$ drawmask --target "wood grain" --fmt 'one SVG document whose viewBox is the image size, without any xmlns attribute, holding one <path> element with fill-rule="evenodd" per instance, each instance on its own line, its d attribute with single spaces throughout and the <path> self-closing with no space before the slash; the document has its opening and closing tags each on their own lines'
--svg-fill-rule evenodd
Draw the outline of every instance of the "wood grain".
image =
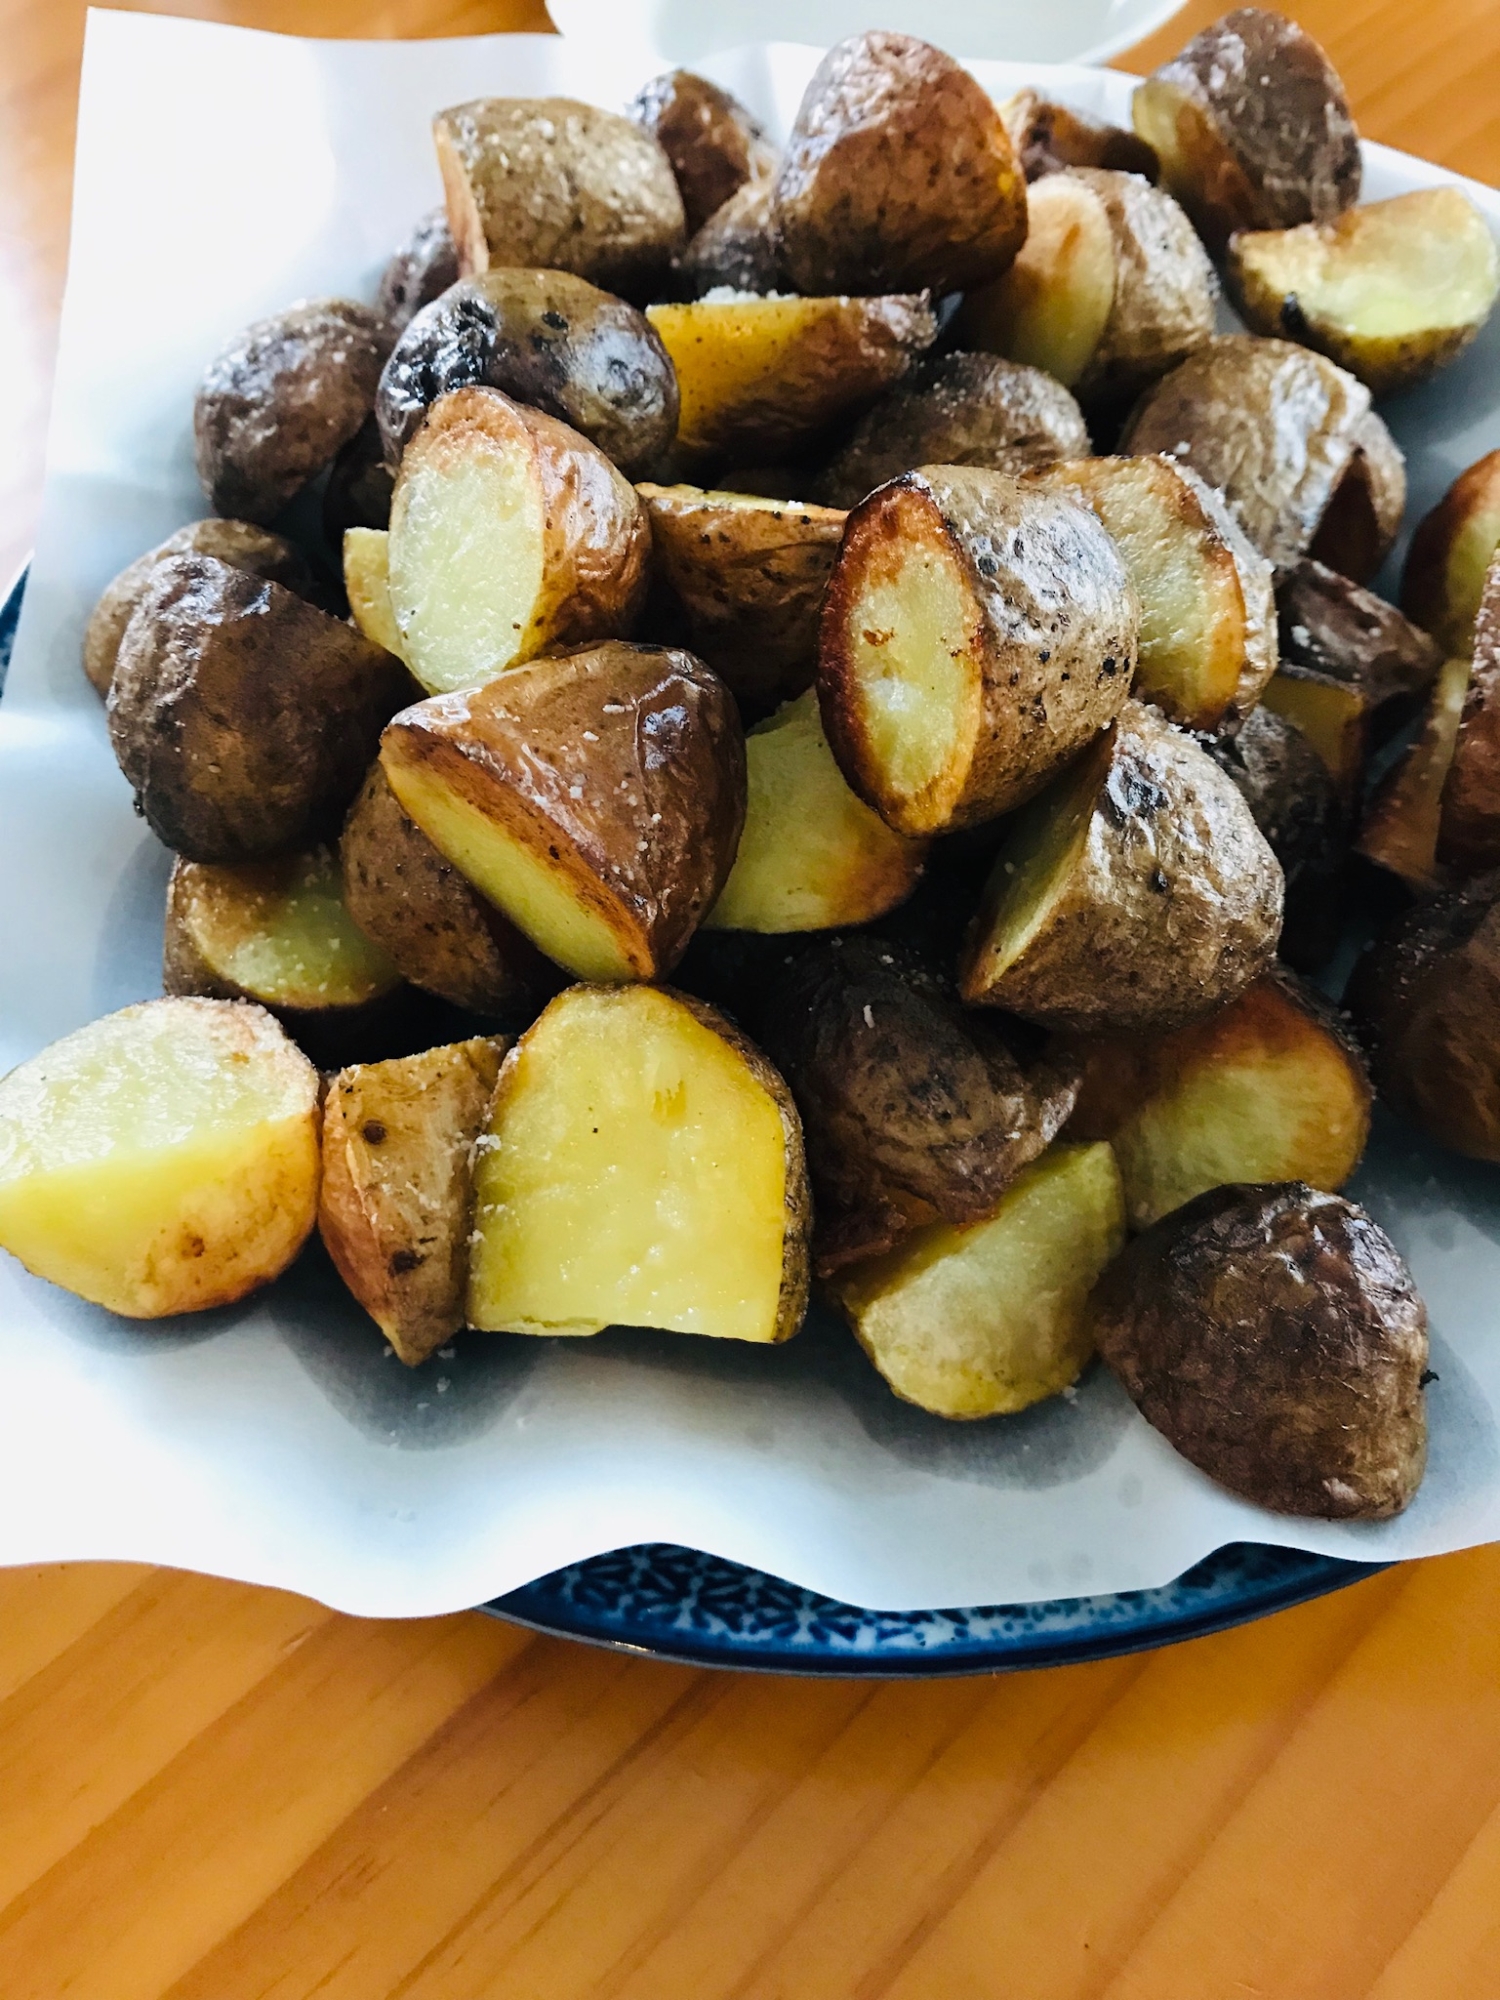
<svg viewBox="0 0 1500 2000">
<path fill-rule="evenodd" d="M 997 1680 L 863 1686 L 702 1674 L 538 1639 L 475 1615 L 406 1624 L 360 1623 L 274 1592 L 120 1566 L 0 1572 L 0 1994 L 11 2000 L 779 2000 L 1493 2000 L 1500 1987 L 1500 1552 L 1490 1549 L 1396 1571 L 1272 1621 L 1151 1656 Z M 11 392 L 9 449 L 0 462 L 0 564 L 25 553 L 37 507 L 50 354 L 64 265 L 73 106 L 84 9 L 70 0 L 0 0 L 0 361 Z M 1493 182 L 1500 174 L 1500 7 L 1492 0 L 1317 0 L 1294 11 L 1334 55 L 1366 132 Z M 249 0 L 203 12 L 252 25 L 332 35 L 443 34 L 546 25 L 536 0 L 484 7 L 475 0 Z M 1147 67 L 1219 10 L 1197 0 L 1124 67 Z"/>
</svg>

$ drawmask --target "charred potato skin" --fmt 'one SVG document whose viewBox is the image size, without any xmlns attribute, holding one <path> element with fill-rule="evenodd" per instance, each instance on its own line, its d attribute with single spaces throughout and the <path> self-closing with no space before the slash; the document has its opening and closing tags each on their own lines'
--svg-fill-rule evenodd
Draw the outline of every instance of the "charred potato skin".
<svg viewBox="0 0 1500 2000">
<path fill-rule="evenodd" d="M 1166 1217 L 1135 1240 L 1097 1283 L 1090 1306 L 1098 1349 L 1149 1422 L 1183 1455 L 1228 1489 L 1275 1512 L 1329 1519 L 1386 1519 L 1404 1509 L 1420 1484 L 1426 1457 L 1426 1420 L 1421 1385 L 1428 1358 L 1427 1315 L 1406 1267 L 1387 1237 L 1355 1203 L 1294 1183 L 1212 1189 Z"/>
<path fill-rule="evenodd" d="M 774 172 L 776 157 L 756 119 L 734 97 L 705 78 L 684 69 L 674 69 L 647 82 L 631 102 L 626 114 L 656 139 L 666 153 L 680 191 L 689 235 L 693 234 L 747 182 L 766 179 Z"/>
<path fill-rule="evenodd" d="M 265 525 L 350 441 L 369 415 L 392 338 L 379 313 L 361 304 L 334 299 L 301 304 L 247 327 L 219 352 L 201 379 L 194 406 L 195 457 L 199 477 L 216 513 Z"/>
<path fill-rule="evenodd" d="M 234 863 L 309 844 L 336 825 L 374 756 L 383 724 L 411 693 L 412 682 L 400 662 L 290 592 L 209 556 L 176 556 L 158 566 L 124 636 L 108 704 L 110 739 L 144 817 L 163 842 L 190 860 Z"/>
<path fill-rule="evenodd" d="M 1282 660 L 1358 686 L 1368 695 L 1377 727 L 1385 734 L 1408 718 L 1437 675 L 1444 656 L 1435 641 L 1385 600 L 1323 564 L 1306 557 L 1282 570 L 1276 581 L 1279 650 Z"/>
<path fill-rule="evenodd" d="M 1028 183 L 1049 174 L 1074 167 L 1094 167 L 1136 174 L 1155 184 L 1161 170 L 1154 148 L 1134 133 L 1103 122 L 1026 88 L 1000 105 L 1000 113 Z"/>
<path fill-rule="evenodd" d="M 417 313 L 459 281 L 458 259 L 445 208 L 438 207 L 423 217 L 391 258 L 381 278 L 375 302 L 376 310 L 397 335 Z"/>
<path fill-rule="evenodd" d="M 776 209 L 789 274 L 803 293 L 950 291 L 999 275 L 1025 240 L 1025 184 L 999 113 L 983 89 L 952 59 L 913 37 L 877 30 L 850 38 L 828 52 L 808 85 L 776 178 Z"/>
<path fill-rule="evenodd" d="M 458 283 L 418 313 L 397 341 L 380 378 L 375 408 L 387 463 L 394 473 L 405 447 L 431 407 L 444 394 L 464 387 L 491 387 L 570 426 L 598 447 L 629 476 L 640 475 L 666 451 L 676 433 L 679 397 L 672 363 L 650 322 L 637 308 L 564 271 L 499 267 Z"/>
<path fill-rule="evenodd" d="M 674 266 L 675 285 L 688 298 L 697 298 L 719 286 L 760 295 L 789 288 L 775 212 L 774 184 L 770 179 L 749 179 L 699 226 Z"/>
</svg>

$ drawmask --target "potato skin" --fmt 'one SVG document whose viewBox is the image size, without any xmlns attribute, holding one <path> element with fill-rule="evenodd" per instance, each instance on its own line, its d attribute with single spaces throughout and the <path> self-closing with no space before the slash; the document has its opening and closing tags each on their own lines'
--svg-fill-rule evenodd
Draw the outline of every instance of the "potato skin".
<svg viewBox="0 0 1500 2000">
<path fill-rule="evenodd" d="M 1398 537 L 1405 512 L 1407 485 L 1404 456 L 1381 416 L 1371 408 L 1354 428 L 1354 448 L 1347 469 L 1337 484 L 1310 547 L 1310 555 L 1358 583 L 1367 583 L 1377 572 Z"/>
<path fill-rule="evenodd" d="M 375 310 L 346 300 L 331 299 L 303 303 L 252 324 L 225 345 L 206 370 L 197 392 L 193 416 L 197 472 L 215 513 L 261 524 L 269 523 L 357 432 L 372 409 L 379 377 L 391 343 L 391 332 Z"/>
<path fill-rule="evenodd" d="M 469 276 L 500 265 L 564 270 L 628 297 L 647 295 L 686 240 L 683 204 L 669 160 L 661 145 L 629 119 L 565 97 L 477 99 L 438 113 L 432 125 L 461 276 Z"/>
<path fill-rule="evenodd" d="M 138 808 L 159 838 L 186 858 L 210 863 L 247 860 L 312 843 L 341 816 L 374 756 L 381 728 L 413 686 L 402 664 L 352 630 L 281 587 L 207 556 L 187 554 L 159 563 L 122 643 L 108 705 L 109 734 L 122 770 L 135 789 Z"/>
<path fill-rule="evenodd" d="M 1482 593 L 1482 579 L 1500 536 L 1500 452 L 1492 451 L 1461 472 L 1435 507 L 1416 526 L 1405 561 L 1400 599 L 1402 611 L 1433 636 L 1449 656 L 1471 650 L 1473 621 Z"/>
<path fill-rule="evenodd" d="M 1184 1456 L 1233 1492 L 1272 1511 L 1329 1519 L 1385 1519 L 1401 1511 L 1413 1498 L 1425 1468 L 1427 1433 L 1421 1382 L 1428 1360 L 1427 1317 L 1408 1270 L 1389 1239 L 1357 1204 L 1297 1182 L 1217 1188 L 1184 1205 L 1138 1237 L 1103 1275 L 1092 1296 L 1091 1313 L 1098 1349 L 1147 1419 Z"/>
<path fill-rule="evenodd" d="M 1037 466 L 1088 454 L 1088 432 L 1074 396 L 1044 371 L 987 354 L 954 352 L 925 360 L 859 420 L 851 437 L 812 484 L 813 496 L 830 506 L 851 508 L 885 481 L 923 465 L 975 465 L 1018 475 Z"/>
<path fill-rule="evenodd" d="M 690 300 L 720 287 L 763 295 L 789 288 L 775 212 L 774 183 L 768 179 L 753 179 L 746 182 L 701 224 L 676 262 L 673 273 L 677 289 Z"/>
<path fill-rule="evenodd" d="M 396 334 L 419 312 L 459 280 L 458 259 L 445 208 L 439 207 L 426 214 L 414 227 L 409 237 L 395 252 L 382 275 L 374 307 Z"/>
<path fill-rule="evenodd" d="M 351 528 L 385 529 L 388 525 L 394 482 L 392 471 L 385 462 L 379 430 L 372 414 L 334 460 L 324 492 L 322 515 L 324 534 L 333 549 L 341 551 L 345 532 Z"/>
<path fill-rule="evenodd" d="M 1305 557 L 1279 572 L 1276 583 L 1279 647 L 1283 660 L 1358 686 L 1368 695 L 1377 724 L 1387 734 L 1412 714 L 1418 701 L 1434 680 L 1445 656 L 1436 642 L 1383 599 L 1320 562 Z"/>
<path fill-rule="evenodd" d="M 682 199 L 688 233 L 695 233 L 744 183 L 766 179 L 774 172 L 776 156 L 757 121 L 739 101 L 706 78 L 679 67 L 646 82 L 627 108 L 627 115 L 658 141 L 670 162 Z"/>
<path fill-rule="evenodd" d="M 827 53 L 808 85 L 777 174 L 776 209 L 788 269 L 798 291 L 808 294 L 957 290 L 1000 275 L 1026 236 L 1025 184 L 1000 114 L 983 89 L 951 58 L 916 38 L 874 29 L 840 43 Z"/>
<path fill-rule="evenodd" d="M 598 447 L 629 476 L 637 476 L 655 463 L 676 436 L 679 403 L 675 372 L 656 331 L 638 309 L 565 271 L 501 267 L 460 282 L 416 314 L 395 345 L 380 378 L 375 410 L 387 461 L 393 472 L 431 405 L 448 391 L 486 385 L 566 423 Z"/>
<path fill-rule="evenodd" d="M 1134 174 L 1098 168 L 1071 169 L 1098 195 L 1109 221 L 1116 262 L 1114 299 L 1101 339 L 1075 389 L 1081 401 L 1098 409 L 1117 410 L 1213 336 L 1219 288 L 1214 270 L 1184 211 L 1168 192 Z"/>
<path fill-rule="evenodd" d="M 1473 661 L 1452 758 L 1442 789 L 1436 860 L 1442 866 L 1467 875 L 1500 865 L 1500 560 L 1492 560 L 1474 629 Z"/>
<path fill-rule="evenodd" d="M 999 111 L 1028 184 L 1050 173 L 1074 167 L 1097 167 L 1139 175 L 1154 185 L 1161 169 L 1154 148 L 1136 134 L 1101 121 L 1025 87 L 1001 105 Z"/>
</svg>

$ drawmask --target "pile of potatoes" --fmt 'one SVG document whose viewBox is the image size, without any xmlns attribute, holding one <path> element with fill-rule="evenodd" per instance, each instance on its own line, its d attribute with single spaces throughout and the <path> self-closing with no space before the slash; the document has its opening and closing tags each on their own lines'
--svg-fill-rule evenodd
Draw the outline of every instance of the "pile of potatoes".
<svg viewBox="0 0 1500 2000">
<path fill-rule="evenodd" d="M 816 1281 L 898 1395 L 948 1418 L 993 1417 L 1068 1389 L 1097 1350 L 1162 1434 L 1208 1475 L 1267 1507 L 1327 1517 L 1385 1517 L 1409 1503 L 1425 1464 L 1426 1314 L 1395 1248 L 1339 1190 L 1361 1160 L 1373 1104 L 1366 1054 L 1307 976 L 1327 963 L 1354 868 L 1419 898 L 1361 963 L 1351 998 L 1381 1092 L 1452 1145 L 1500 1159 L 1500 1054 L 1490 1002 L 1500 863 L 1500 452 L 1467 473 L 1415 537 L 1401 610 L 1367 588 L 1402 524 L 1405 469 L 1375 401 L 1454 359 L 1494 306 L 1500 266 L 1484 219 L 1451 188 L 1359 207 L 1360 145 L 1340 82 L 1310 38 L 1274 13 L 1236 10 L 1138 88 L 1131 133 L 1024 92 L 1001 107 L 941 51 L 892 32 L 857 35 L 823 59 L 779 153 L 739 103 L 686 71 L 655 79 L 621 116 L 568 100 L 476 100 L 433 122 L 446 200 L 392 260 L 374 302 L 307 301 L 244 331 L 207 368 L 193 413 L 198 466 L 213 513 L 132 564 L 99 600 L 83 653 L 140 814 L 177 856 L 166 908 L 165 995 L 74 1034 L 0 1081 L 0 1242 L 33 1270 L 119 1312 L 150 1318 L 225 1302 L 275 1278 L 314 1230 L 397 1354 L 417 1364 L 458 1329 L 582 1336 L 615 1322 L 772 1343 L 795 1334 Z M 1406 755 L 1370 794 L 1371 752 L 1419 721 Z M 1215 332 L 1221 284 L 1250 331 Z"/>
</svg>

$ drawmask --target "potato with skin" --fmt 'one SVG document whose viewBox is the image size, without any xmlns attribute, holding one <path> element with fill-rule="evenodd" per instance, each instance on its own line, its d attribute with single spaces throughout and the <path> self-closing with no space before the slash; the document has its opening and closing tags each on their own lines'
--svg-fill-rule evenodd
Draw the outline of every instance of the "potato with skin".
<svg viewBox="0 0 1500 2000">
<path fill-rule="evenodd" d="M 1383 738 L 1408 719 L 1431 687 L 1442 664 L 1442 653 L 1435 641 L 1383 599 L 1321 563 L 1305 557 L 1278 573 L 1276 587 L 1279 648 L 1283 661 L 1351 683 L 1368 697 L 1374 731 Z"/>
<path fill-rule="evenodd" d="M 405 451 L 393 498 L 388 548 L 389 598 L 404 657 L 418 681 L 432 694 L 473 687 L 552 648 L 628 634 L 634 627 L 647 587 L 651 532 L 634 489 L 603 453 L 570 427 L 491 388 L 467 388 L 439 397 Z"/>
<path fill-rule="evenodd" d="M 1016 475 L 1054 461 L 1081 457 L 1089 451 L 1088 433 L 1076 401 L 1061 384 L 1042 370 L 1012 363 L 996 355 L 954 352 L 925 360 L 859 420 L 849 440 L 813 482 L 813 496 L 835 506 L 852 507 L 885 481 L 926 464 L 982 466 Z"/>
<path fill-rule="evenodd" d="M 0 1078 L 0 1245 L 33 1273 L 111 1311 L 136 1319 L 154 1319 L 233 1303 L 280 1275 L 300 1250 L 316 1219 L 319 1175 L 319 1078 L 268 1012 L 242 1003 L 168 997 L 131 1006 L 74 1032 Z"/>
<path fill-rule="evenodd" d="M 1409 1504 L 1423 1476 L 1428 1438 L 1422 1384 L 1428 1360 L 1427 1315 L 1403 1259 L 1363 1209 L 1337 1195 L 1291 1183 L 1216 1188 L 1156 1223 L 1113 1263 L 1093 1291 L 1091 1326 L 1099 1351 L 1149 1422 L 1185 1457 L 1227 1489 L 1274 1512 L 1341 1520 L 1388 1519 Z"/>
<path fill-rule="evenodd" d="M 763 1056 L 711 1007 L 659 987 L 578 987 L 561 993 L 506 1057 L 475 1164 L 475 1233 L 466 1316 L 475 1328 L 524 1334 L 590 1335 L 617 1323 L 768 1344 L 788 1340 L 799 1328 L 807 1306 L 809 1202 L 800 1121 L 784 1082 Z"/>
<path fill-rule="evenodd" d="M 789 290 L 779 230 L 776 224 L 774 182 L 768 179 L 748 180 L 704 221 L 691 238 L 674 267 L 675 286 L 691 300 L 722 287 L 737 293 L 764 294 Z"/>
<path fill-rule="evenodd" d="M 1159 165 L 1153 148 L 1137 135 L 1045 97 L 1033 88 L 1024 88 L 1000 105 L 1000 113 L 1028 184 L 1070 167 L 1102 168 L 1136 174 L 1153 183 L 1159 178 Z"/>
<path fill-rule="evenodd" d="M 1175 57 L 1158 67 L 1135 91 L 1132 108 L 1133 127 L 1158 155 L 1163 183 L 1185 207 L 1209 248 L 1217 254 L 1237 229 L 1263 230 L 1330 221 L 1357 203 L 1362 182 L 1358 134 L 1341 81 L 1321 49 L 1302 28 L 1276 12 L 1247 7 L 1234 10 L 1193 37 Z"/>
<path fill-rule="evenodd" d="M 379 428 L 372 413 L 352 440 L 342 448 L 329 470 L 323 501 L 322 519 L 325 538 L 334 549 L 341 548 L 344 534 L 351 528 L 387 530 L 394 485 L 394 473 L 385 463 Z"/>
<path fill-rule="evenodd" d="M 851 513 L 825 602 L 818 673 L 822 719 L 833 753 L 853 789 L 897 831 L 918 837 L 977 824 L 1032 797 L 1120 711 L 1135 668 L 1139 605 L 1120 557 L 1093 514 L 1072 500 L 986 469 L 928 466 L 879 488 Z"/>
<path fill-rule="evenodd" d="M 744 739 L 731 694 L 692 654 L 613 642 L 567 655 L 533 661 L 472 693 L 436 697 L 402 712 L 385 732 L 380 756 L 391 789 L 407 814 L 460 872 L 549 958 L 581 978 L 612 981 L 661 979 L 668 973 L 727 882 L 747 808 Z"/>
<path fill-rule="evenodd" d="M 145 595 L 156 568 L 163 561 L 180 554 L 209 554 L 239 569 L 277 582 L 301 597 L 311 594 L 312 576 L 303 554 L 284 538 L 250 523 L 213 517 L 190 523 L 125 567 L 106 587 L 92 611 L 83 640 L 84 673 L 102 697 L 109 693 L 121 641 L 134 611 Z"/>
<path fill-rule="evenodd" d="M 382 726 L 410 695 L 412 683 L 401 662 L 289 591 L 208 556 L 187 554 L 159 563 L 121 643 L 107 710 L 111 743 L 144 818 L 161 840 L 191 861 L 244 862 L 310 843 L 336 827 L 375 754 Z"/>
<path fill-rule="evenodd" d="M 1100 740 L 1008 829 L 960 965 L 960 992 L 967 1003 L 1003 1007 L 1043 1026 L 1082 1032 L 1112 1028 L 1139 1030 L 1175 1028 L 1226 1005 L 1269 967 L 1282 921 L 1283 873 L 1238 790 L 1198 745 L 1146 705 L 1131 701 Z"/>
<path fill-rule="evenodd" d="M 497 266 L 545 268 L 567 271 L 625 297 L 648 296 L 686 240 L 683 202 L 667 155 L 657 140 L 629 119 L 569 98 L 480 98 L 438 113 L 432 125 L 460 275 L 468 277 Z"/>
<path fill-rule="evenodd" d="M 1461 874 L 1472 874 L 1500 865 L 1500 561 L 1498 557 L 1491 565 L 1475 625 L 1473 657 L 1451 759 L 1442 787 L 1436 850 L 1437 864 Z"/>
<path fill-rule="evenodd" d="M 776 168 L 776 155 L 758 122 L 735 97 L 700 75 L 678 68 L 647 81 L 631 101 L 626 114 L 660 143 L 671 165 L 683 203 L 687 231 L 691 236 L 745 183 L 769 180 Z"/>
<path fill-rule="evenodd" d="M 1489 316 L 1500 288 L 1500 255 L 1484 216 L 1467 196 L 1454 187 L 1432 187 L 1349 210 L 1332 221 L 1283 230 L 1238 232 L 1229 243 L 1226 284 L 1240 317 L 1252 332 L 1282 335 L 1315 348 L 1358 377 L 1377 398 L 1411 386 L 1447 367 L 1471 344 Z"/>
<path fill-rule="evenodd" d="M 1373 704 L 1365 690 L 1352 682 L 1289 662 L 1282 666 L 1262 691 L 1262 706 L 1295 724 L 1323 761 L 1345 813 L 1354 813 L 1362 790 L 1371 747 Z"/>
<path fill-rule="evenodd" d="M 1472 651 L 1473 625 L 1484 591 L 1487 572 L 1500 540 L 1500 452 L 1491 452 L 1460 473 L 1438 504 L 1416 526 L 1405 562 L 1400 608 L 1428 633 L 1449 656 Z"/>
<path fill-rule="evenodd" d="M 331 1080 L 324 1107 L 318 1231 L 343 1280 L 407 1366 L 417 1366 L 463 1327 L 473 1205 L 472 1159 L 509 1041 L 505 1038 L 478 1038 L 383 1062 L 346 1067 Z"/>
<path fill-rule="evenodd" d="M 1453 758 L 1471 672 L 1471 661 L 1460 655 L 1444 663 L 1432 688 L 1422 727 L 1402 757 L 1373 791 L 1359 833 L 1355 851 L 1418 893 L 1434 890 L 1446 883 L 1450 871 L 1438 861 L 1438 842 L 1444 787 Z"/>
<path fill-rule="evenodd" d="M 422 217 L 406 240 L 393 255 L 382 276 L 375 301 L 376 310 L 397 335 L 423 309 L 459 281 L 458 257 L 445 207 L 438 207 Z"/>
<path fill-rule="evenodd" d="M 950 56 L 908 35 L 872 30 L 840 42 L 823 58 L 807 87 L 776 175 L 776 215 L 794 288 L 806 294 L 960 290 L 1000 275 L 1026 236 L 1026 187 L 1000 114 L 981 86 Z"/>
<path fill-rule="evenodd" d="M 431 405 L 451 390 L 484 385 L 570 425 L 631 477 L 646 471 L 668 449 L 677 431 L 679 400 L 674 369 L 656 332 L 640 310 L 565 271 L 499 267 L 460 282 L 418 313 L 396 342 L 380 378 L 375 408 L 387 462 L 393 472 Z"/>
<path fill-rule="evenodd" d="M 252 324 L 228 342 L 206 369 L 195 398 L 193 418 L 197 472 L 215 512 L 241 520 L 268 524 L 357 433 L 369 415 L 393 334 L 373 309 L 344 299 L 305 302 Z"/>
</svg>

